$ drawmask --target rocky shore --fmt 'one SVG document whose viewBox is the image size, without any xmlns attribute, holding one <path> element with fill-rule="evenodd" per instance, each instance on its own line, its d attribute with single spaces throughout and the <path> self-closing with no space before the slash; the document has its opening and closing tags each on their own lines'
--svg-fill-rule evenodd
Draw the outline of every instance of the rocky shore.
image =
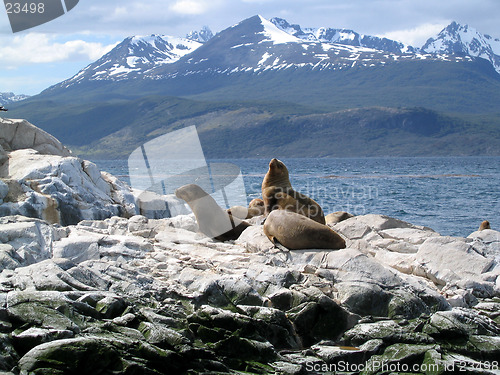
<svg viewBox="0 0 500 375">
<path fill-rule="evenodd" d="M 466 238 L 442 236 L 430 229 L 376 214 L 352 217 L 331 226 L 346 240 L 346 248 L 338 251 L 277 249 L 266 237 L 258 220 L 235 241 L 217 242 L 198 232 L 195 217 L 189 211 L 172 218 L 148 218 L 127 186 L 89 162 L 74 157 L 57 140 L 25 121 L 0 119 L 0 374 L 63 374 L 84 373 L 121 374 L 211 374 L 222 373 L 319 374 L 338 371 L 366 374 L 415 373 L 435 374 L 450 373 L 500 374 L 500 232 L 489 229 L 475 232 Z"/>
</svg>

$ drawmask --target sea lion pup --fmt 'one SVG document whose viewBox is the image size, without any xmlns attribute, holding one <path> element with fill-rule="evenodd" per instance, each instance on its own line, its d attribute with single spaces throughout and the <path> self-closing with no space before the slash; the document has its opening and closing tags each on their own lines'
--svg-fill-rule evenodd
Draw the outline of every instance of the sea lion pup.
<svg viewBox="0 0 500 375">
<path fill-rule="evenodd" d="M 265 207 L 264 200 L 260 198 L 256 198 L 251 201 L 250 202 L 248 207 L 249 215 L 251 215 L 250 218 L 253 217 L 257 216 L 264 215 L 265 211 Z"/>
<path fill-rule="evenodd" d="M 254 217 L 259 216 L 264 214 L 264 202 L 261 198 L 257 198 L 252 200 L 249 204 L 248 208 L 241 206 L 233 206 L 226 211 L 233 216 L 242 219 L 249 219 Z"/>
<path fill-rule="evenodd" d="M 348 219 L 355 216 L 351 214 L 350 213 L 342 211 L 336 211 L 338 212 L 331 213 L 327 215 L 326 214 L 325 220 L 327 225 L 333 225 Z"/>
<path fill-rule="evenodd" d="M 180 187 L 175 191 L 175 195 L 179 198 L 185 200 L 195 215 L 200 231 L 209 237 L 213 238 L 220 241 L 236 240 L 240 235 L 250 224 L 235 217 L 228 213 L 219 206 L 213 198 L 200 187 L 194 184 L 190 184 Z"/>
<path fill-rule="evenodd" d="M 491 229 L 489 221 L 486 220 L 484 221 L 480 224 L 480 226 L 478 230 L 481 231 L 487 229 Z"/>
<path fill-rule="evenodd" d="M 263 179 L 262 188 L 262 195 L 264 202 L 266 216 L 272 211 L 277 209 L 286 210 L 298 213 L 307 217 L 321 224 L 326 224 L 323 211 L 317 202 L 305 195 L 298 192 L 294 191 L 289 180 L 289 175 L 288 170 L 284 163 L 275 158 L 270 161 L 268 171 Z"/>
<path fill-rule="evenodd" d="M 341 249 L 346 247 L 346 243 L 342 237 L 326 225 L 321 224 L 303 215 L 294 212 L 283 210 L 274 210 L 268 216 L 264 224 L 263 230 L 267 237 L 275 244 L 280 244 L 291 250 L 306 249 Z"/>
</svg>

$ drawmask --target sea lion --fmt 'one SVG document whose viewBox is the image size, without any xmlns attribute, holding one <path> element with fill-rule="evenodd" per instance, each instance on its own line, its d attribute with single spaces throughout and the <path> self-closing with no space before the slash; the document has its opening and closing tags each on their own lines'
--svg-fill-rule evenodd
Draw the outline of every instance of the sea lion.
<svg viewBox="0 0 500 375">
<path fill-rule="evenodd" d="M 244 220 L 249 218 L 249 211 L 247 207 L 241 206 L 232 206 L 232 207 L 226 210 L 226 212 L 234 217 Z"/>
<path fill-rule="evenodd" d="M 185 200 L 195 215 L 200 231 L 209 237 L 213 238 L 220 241 L 236 240 L 240 235 L 250 224 L 237 218 L 223 210 L 210 195 L 197 185 L 193 184 L 189 184 L 181 187 L 175 191 L 175 195 L 179 198 Z"/>
<path fill-rule="evenodd" d="M 490 226 L 490 225 L 489 221 L 486 220 L 484 221 L 480 224 L 480 226 L 478 230 L 481 231 L 487 229 L 491 229 Z"/>
<path fill-rule="evenodd" d="M 274 243 L 278 243 L 291 250 L 306 249 L 341 249 L 346 247 L 346 243 L 342 237 L 326 225 L 321 224 L 303 215 L 294 212 L 283 210 L 273 210 L 267 217 L 263 229 L 267 237 Z"/>
<path fill-rule="evenodd" d="M 269 215 L 271 211 L 278 209 L 294 212 L 305 216 L 321 224 L 326 224 L 324 214 L 319 204 L 312 199 L 305 195 L 295 191 L 292 187 L 289 178 L 288 170 L 284 163 L 275 158 L 270 161 L 268 171 L 263 179 L 262 188 L 262 196 L 264 201 L 265 211 L 265 215 Z"/>
<path fill-rule="evenodd" d="M 327 225 L 333 225 L 350 218 L 355 216 L 347 212 L 341 211 L 336 211 L 338 212 L 331 213 L 326 216 L 325 219 Z"/>
<path fill-rule="evenodd" d="M 259 216 L 264 214 L 264 202 L 261 198 L 256 198 L 249 203 L 248 207 L 238 206 L 233 206 L 226 211 L 233 216 L 242 219 L 250 219 L 254 217 Z"/>
<path fill-rule="evenodd" d="M 264 215 L 265 211 L 265 207 L 264 200 L 260 198 L 256 198 L 251 201 L 250 202 L 248 207 L 250 218 L 253 217 L 257 216 Z"/>
</svg>

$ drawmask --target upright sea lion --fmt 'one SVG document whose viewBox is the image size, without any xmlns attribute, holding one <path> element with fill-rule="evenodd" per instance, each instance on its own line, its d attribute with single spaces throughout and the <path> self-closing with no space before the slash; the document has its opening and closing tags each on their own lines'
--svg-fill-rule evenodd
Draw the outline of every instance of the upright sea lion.
<svg viewBox="0 0 500 375">
<path fill-rule="evenodd" d="M 190 184 L 180 187 L 175 191 L 175 195 L 179 198 L 185 200 L 195 215 L 200 231 L 209 237 L 222 241 L 233 240 L 237 239 L 240 235 L 250 224 L 235 217 L 228 213 L 219 206 L 213 198 L 200 187 L 194 184 Z"/>
<path fill-rule="evenodd" d="M 478 230 L 481 231 L 487 229 L 491 229 L 490 226 L 490 225 L 489 221 L 486 220 L 484 221 L 480 224 L 480 226 Z"/>
<path fill-rule="evenodd" d="M 295 191 L 292 187 L 289 178 L 288 170 L 284 163 L 275 158 L 270 161 L 268 171 L 265 176 L 262 185 L 262 195 L 264 202 L 266 216 L 272 211 L 277 209 L 291 211 L 305 216 L 321 224 L 326 224 L 323 211 L 317 202 L 305 195 Z"/>
<path fill-rule="evenodd" d="M 268 215 L 263 228 L 265 234 L 275 245 L 277 242 L 291 250 L 306 249 L 341 249 L 346 247 L 346 243 L 342 237 L 326 225 L 321 224 L 303 215 L 294 212 L 283 210 L 274 210 Z"/>
</svg>

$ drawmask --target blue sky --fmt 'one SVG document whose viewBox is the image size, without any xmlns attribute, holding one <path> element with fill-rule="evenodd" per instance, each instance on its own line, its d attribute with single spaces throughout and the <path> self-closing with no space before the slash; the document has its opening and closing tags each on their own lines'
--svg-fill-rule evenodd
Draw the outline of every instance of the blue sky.
<svg viewBox="0 0 500 375">
<path fill-rule="evenodd" d="M 435 35 L 452 21 L 469 25 L 484 33 L 500 39 L 500 0 L 346 0 L 342 1 L 332 0 L 152 0 L 148 1 L 124 0 L 80 0 L 79 4 L 64 16 L 45 24 L 29 30 L 13 34 L 4 8 L 0 7 L 0 92 L 11 92 L 33 95 L 52 85 L 70 77 L 101 56 L 126 37 L 132 35 L 164 34 L 180 36 L 206 25 L 216 32 L 259 13 L 266 18 L 281 17 L 305 27 L 322 27 L 349 28 L 363 34 L 386 36 L 419 47 L 430 37 Z"/>
</svg>

